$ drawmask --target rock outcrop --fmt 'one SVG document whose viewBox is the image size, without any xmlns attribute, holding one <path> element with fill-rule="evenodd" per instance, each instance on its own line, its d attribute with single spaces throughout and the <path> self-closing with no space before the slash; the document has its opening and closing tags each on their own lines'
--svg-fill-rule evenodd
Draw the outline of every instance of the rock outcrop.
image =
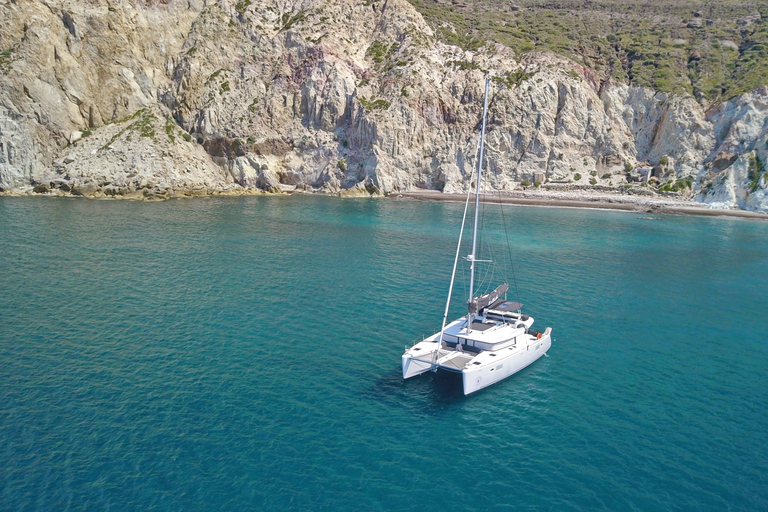
<svg viewBox="0 0 768 512">
<path fill-rule="evenodd" d="M 491 187 L 511 190 L 524 181 L 561 182 L 587 187 L 653 187 L 636 181 L 635 166 L 651 170 L 663 189 L 718 207 L 768 211 L 765 170 L 768 91 L 761 88 L 706 111 L 695 100 L 612 83 L 569 60 L 549 54 L 518 54 L 493 43 L 471 52 L 437 42 L 430 28 L 407 1 L 299 0 L 288 1 L 180 0 L 144 1 L 0 0 L 0 91 L 0 189 L 13 193 L 46 193 L 143 198 L 224 192 L 301 190 L 342 194 L 387 194 L 422 187 L 450 192 L 463 190 L 475 164 L 484 76 L 493 77 L 487 140 Z"/>
<path fill-rule="evenodd" d="M 705 165 L 699 171 L 699 189 L 697 199 L 719 208 L 738 208 L 768 213 L 768 175 L 765 164 L 768 159 L 768 87 L 763 87 L 718 106 L 709 113 L 708 119 L 711 124 L 717 142 L 705 161 Z"/>
</svg>

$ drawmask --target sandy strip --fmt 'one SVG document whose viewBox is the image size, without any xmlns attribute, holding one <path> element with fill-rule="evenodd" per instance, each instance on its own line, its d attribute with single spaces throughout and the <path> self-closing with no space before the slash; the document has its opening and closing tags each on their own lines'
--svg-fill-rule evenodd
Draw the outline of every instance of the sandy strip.
<svg viewBox="0 0 768 512">
<path fill-rule="evenodd" d="M 659 214 L 677 214 L 754 219 L 768 221 L 768 215 L 756 212 L 741 210 L 734 210 L 712 209 L 690 202 L 672 199 L 647 196 L 619 195 L 614 196 L 605 194 L 599 195 L 584 195 L 548 193 L 523 193 L 507 192 L 500 195 L 496 193 L 486 195 L 484 202 L 531 206 L 575 208 L 604 209 L 630 211 Z M 397 199 L 439 201 L 453 201 L 464 202 L 467 194 L 452 194 L 429 190 L 421 190 L 393 194 L 388 196 Z"/>
</svg>

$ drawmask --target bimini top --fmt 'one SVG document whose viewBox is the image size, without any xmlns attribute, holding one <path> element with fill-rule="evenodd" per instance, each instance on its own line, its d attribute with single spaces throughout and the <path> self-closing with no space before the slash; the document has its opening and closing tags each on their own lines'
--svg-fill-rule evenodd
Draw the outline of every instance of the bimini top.
<svg viewBox="0 0 768 512">
<path fill-rule="evenodd" d="M 487 307 L 488 311 L 489 310 L 500 312 L 516 312 L 522 309 L 523 304 L 513 301 L 509 301 L 501 299 Z"/>
<path fill-rule="evenodd" d="M 476 314 L 496 301 L 503 295 L 504 295 L 510 287 L 506 284 L 502 284 L 492 292 L 473 298 L 468 304 L 470 314 Z"/>
</svg>

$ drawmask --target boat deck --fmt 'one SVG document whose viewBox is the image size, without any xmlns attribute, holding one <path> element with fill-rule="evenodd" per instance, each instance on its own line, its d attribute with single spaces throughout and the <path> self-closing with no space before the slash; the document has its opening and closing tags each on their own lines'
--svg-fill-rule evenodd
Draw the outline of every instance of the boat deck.
<svg viewBox="0 0 768 512">
<path fill-rule="evenodd" d="M 459 319 L 446 326 L 443 338 L 445 342 L 452 344 L 460 343 L 467 349 L 476 351 L 491 350 L 497 350 L 512 345 L 516 345 L 518 338 L 522 339 L 526 331 L 526 327 L 522 322 L 514 324 L 509 322 L 492 320 L 486 321 L 481 321 L 480 317 L 476 317 L 472 323 L 470 332 L 466 332 L 466 318 Z M 528 323 L 532 324 L 533 320 L 529 317 Z"/>
<path fill-rule="evenodd" d="M 471 327 L 472 330 L 477 331 L 483 332 L 484 331 L 497 326 L 497 324 L 495 323 L 485 323 L 478 321 L 473 321 Z"/>
<path fill-rule="evenodd" d="M 450 350 L 452 351 L 440 351 L 440 358 L 438 361 L 439 366 L 442 368 L 453 371 L 462 371 L 473 358 L 476 354 L 469 354 L 458 351 Z"/>
</svg>

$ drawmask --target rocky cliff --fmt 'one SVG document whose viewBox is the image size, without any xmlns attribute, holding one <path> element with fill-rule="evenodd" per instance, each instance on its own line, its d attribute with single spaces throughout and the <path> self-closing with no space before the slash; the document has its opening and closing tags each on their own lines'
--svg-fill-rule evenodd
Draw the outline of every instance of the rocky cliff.
<svg viewBox="0 0 768 512">
<path fill-rule="evenodd" d="M 554 188 L 576 184 L 619 190 L 643 186 L 653 193 L 676 194 L 723 208 L 736 207 L 768 212 L 768 177 L 763 164 L 768 156 L 768 89 L 760 88 L 706 111 L 693 99 L 615 83 L 563 57 L 542 53 L 518 55 L 505 46 L 489 44 L 470 52 L 437 41 L 431 29 L 406 0 L 278 0 L 261 2 L 221 0 L 88 0 L 0 0 L 0 125 L 0 187 L 7 193 L 44 193 L 147 198 L 227 192 L 300 190 L 347 194 L 386 194 L 418 188 L 459 191 L 470 177 L 476 156 L 484 76 L 493 77 L 488 130 L 488 163 L 494 188 L 514 189 L 526 181 Z"/>
</svg>

